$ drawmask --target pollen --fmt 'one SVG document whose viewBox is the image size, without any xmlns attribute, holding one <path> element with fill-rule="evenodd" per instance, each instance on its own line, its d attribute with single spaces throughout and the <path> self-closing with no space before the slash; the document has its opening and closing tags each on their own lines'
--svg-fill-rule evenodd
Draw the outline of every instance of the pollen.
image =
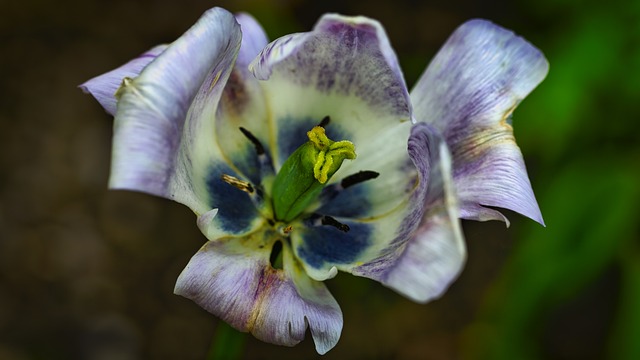
<svg viewBox="0 0 640 360">
<path fill-rule="evenodd" d="M 355 147 L 353 143 L 347 140 L 335 142 L 331 140 L 326 136 L 325 129 L 320 126 L 316 126 L 307 133 L 309 140 L 314 146 L 318 152 L 315 157 L 313 169 L 315 179 L 322 184 L 326 183 L 329 177 L 329 173 L 336 170 L 334 167 L 336 160 L 341 163 L 345 159 L 356 159 Z"/>
</svg>

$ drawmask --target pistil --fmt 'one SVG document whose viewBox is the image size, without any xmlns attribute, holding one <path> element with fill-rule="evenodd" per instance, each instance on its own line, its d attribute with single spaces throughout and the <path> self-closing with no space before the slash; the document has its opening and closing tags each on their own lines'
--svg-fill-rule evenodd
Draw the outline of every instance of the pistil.
<svg viewBox="0 0 640 360">
<path fill-rule="evenodd" d="M 285 222 L 289 222 L 295 218 L 317 199 L 326 183 L 340 167 L 345 159 L 355 159 L 356 155 L 354 144 L 347 140 L 333 141 L 326 136 L 325 129 L 319 125 L 307 132 L 308 141 L 293 152 L 285 162 L 275 178 L 272 189 L 273 206 L 276 219 Z M 327 117 L 321 122 L 321 126 L 329 123 Z"/>
</svg>

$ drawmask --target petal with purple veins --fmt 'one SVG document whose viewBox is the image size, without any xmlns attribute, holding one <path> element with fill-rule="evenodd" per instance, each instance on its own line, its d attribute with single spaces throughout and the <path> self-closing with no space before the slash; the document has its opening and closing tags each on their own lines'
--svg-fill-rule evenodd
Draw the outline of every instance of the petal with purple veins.
<svg viewBox="0 0 640 360">
<path fill-rule="evenodd" d="M 465 260 L 465 248 L 458 218 L 455 194 L 452 188 L 450 156 L 444 141 L 433 128 L 425 124 L 418 124 L 413 127 L 408 147 L 409 155 L 418 173 L 415 185 L 408 199 L 392 211 L 379 217 L 355 219 L 336 217 L 338 221 L 350 227 L 347 233 L 331 225 L 322 225 L 321 221 L 315 221 L 315 226 L 297 231 L 295 225 L 292 234 L 293 247 L 310 277 L 321 281 L 334 276 L 337 269 L 377 280 L 416 301 L 424 302 L 440 295 L 459 273 Z"/>
<path fill-rule="evenodd" d="M 406 143 L 411 125 L 411 106 L 405 83 L 396 56 L 382 27 L 377 21 L 362 17 L 347 17 L 332 14 L 323 16 L 311 32 L 288 35 L 273 42 L 265 48 L 250 66 L 256 77 L 265 81 L 261 83 L 270 106 L 270 115 L 273 120 L 278 147 L 271 150 L 277 170 L 290 154 L 307 140 L 306 133 L 326 116 L 330 117 L 330 122 L 326 127 L 328 137 L 335 141 L 350 140 L 356 145 L 357 160 L 345 162 L 329 183 L 335 183 L 347 176 L 366 170 L 379 172 L 381 176 L 366 187 L 378 186 L 381 191 L 368 191 L 374 202 L 385 204 L 384 209 L 380 208 L 374 211 L 388 211 L 396 206 L 406 198 L 404 192 L 396 193 L 393 189 L 401 189 L 412 181 L 411 176 L 403 176 L 405 170 L 411 165 L 406 153 Z"/>
<path fill-rule="evenodd" d="M 339 339 L 343 323 L 341 309 L 324 284 L 309 279 L 293 257 L 288 245 L 283 246 L 283 269 L 277 269 L 271 266 L 269 259 L 273 242 L 268 233 L 260 231 L 242 238 L 225 238 L 208 242 L 191 260 L 176 282 L 175 293 L 189 298 L 208 311 L 218 316 L 238 330 L 249 332 L 261 340 L 280 345 L 293 346 L 303 340 L 308 326 L 319 354 L 323 354 L 333 348 Z"/>
<path fill-rule="evenodd" d="M 451 173 L 451 158 L 445 142 L 432 128 L 425 124 L 416 124 L 412 130 L 412 134 L 409 140 L 409 153 L 419 171 L 420 177 L 420 184 L 413 195 L 411 208 L 404 220 L 396 237 L 379 257 L 353 270 L 354 274 L 375 279 L 417 302 L 426 302 L 440 296 L 456 278 L 460 272 L 466 258 L 466 250 L 458 216 L 458 211 Z"/>
<path fill-rule="evenodd" d="M 117 101 L 115 94 L 118 89 L 122 84 L 124 78 L 134 78 L 138 76 L 142 70 L 166 49 L 169 45 L 158 45 L 118 68 L 106 73 L 93 78 L 84 83 L 79 86 L 85 93 L 90 93 L 103 107 L 110 115 L 116 115 Z"/>
<path fill-rule="evenodd" d="M 248 65 L 268 43 L 267 35 L 261 25 L 250 15 L 246 13 L 237 13 L 235 16 L 241 27 L 242 35 L 242 45 L 238 57 L 237 64 L 248 70 Z"/>
<path fill-rule="evenodd" d="M 211 140 L 214 124 L 213 119 L 224 86 L 232 68 L 241 43 L 240 27 L 231 13 L 219 8 L 215 8 L 206 12 L 197 23 L 142 71 L 137 78 L 126 81 L 119 91 L 120 96 L 114 127 L 114 138 L 110 187 L 142 191 L 175 200 L 188 206 L 199 215 L 219 206 L 220 202 L 209 193 L 211 176 L 229 166 Z M 217 216 L 224 216 L 223 208 Z"/>
<path fill-rule="evenodd" d="M 511 114 L 520 101 L 542 81 L 548 70 L 548 64 L 541 52 L 526 41 L 507 30 L 484 20 L 471 20 L 457 29 L 433 60 L 411 93 L 416 119 L 433 125 L 443 133 L 452 152 L 454 180 L 460 201 L 460 214 L 462 218 L 478 220 L 489 220 L 493 219 L 507 221 L 503 214 L 489 207 L 501 207 L 515 211 L 543 224 L 542 217 L 531 186 L 520 150 L 516 144 L 510 120 Z"/>
<path fill-rule="evenodd" d="M 264 155 L 265 159 L 260 158 L 254 143 L 241 132 L 239 128 L 243 128 L 255 137 L 262 147 L 267 150 L 272 146 L 274 140 L 271 135 L 266 101 L 258 80 L 249 72 L 248 65 L 268 42 L 265 32 L 257 21 L 248 14 L 241 13 L 236 15 L 236 20 L 240 23 L 242 34 L 242 44 L 235 65 L 225 86 L 215 116 L 215 129 L 214 138 L 223 157 L 233 164 L 242 177 L 257 185 L 261 180 L 271 169 L 268 151 Z"/>
</svg>

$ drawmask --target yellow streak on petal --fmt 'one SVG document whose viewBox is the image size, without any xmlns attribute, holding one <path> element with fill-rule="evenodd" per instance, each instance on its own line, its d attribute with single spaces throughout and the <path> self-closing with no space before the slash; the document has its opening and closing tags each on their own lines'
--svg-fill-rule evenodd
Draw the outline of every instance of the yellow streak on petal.
<svg viewBox="0 0 640 360">
<path fill-rule="evenodd" d="M 281 285 L 284 280 L 284 273 L 282 270 L 274 269 L 265 264 L 262 269 L 259 278 L 255 293 L 256 298 L 250 315 L 247 320 L 246 325 L 247 331 L 252 332 L 254 328 L 258 327 L 260 328 L 264 326 L 263 322 L 267 317 L 261 315 L 261 311 L 266 307 L 265 302 L 270 297 L 272 290 L 276 289 Z"/>
<path fill-rule="evenodd" d="M 210 86 L 209 91 L 212 91 L 215 86 L 219 80 L 222 72 L 221 70 L 217 72 Z"/>
</svg>

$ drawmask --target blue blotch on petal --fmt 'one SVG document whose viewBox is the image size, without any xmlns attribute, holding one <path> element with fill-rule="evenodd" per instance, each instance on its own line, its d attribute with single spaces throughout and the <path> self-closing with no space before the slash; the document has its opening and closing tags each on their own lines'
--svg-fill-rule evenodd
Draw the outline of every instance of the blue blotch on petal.
<svg viewBox="0 0 640 360">
<path fill-rule="evenodd" d="M 313 118 L 309 117 L 302 119 L 297 119 L 288 117 L 279 120 L 278 140 L 278 155 L 283 163 L 294 151 L 308 140 L 307 132 L 320 123 L 323 118 Z M 330 124 L 325 127 L 327 137 L 333 141 L 350 140 L 349 134 L 342 130 L 337 121 L 332 118 Z"/>
<path fill-rule="evenodd" d="M 315 268 L 321 268 L 325 263 L 336 264 L 346 264 L 353 263 L 364 250 L 370 245 L 371 235 L 371 226 L 367 224 L 352 222 L 342 222 L 349 226 L 350 230 L 346 233 L 341 231 L 334 227 L 328 225 L 318 226 L 311 226 L 304 229 L 301 235 L 303 241 L 297 250 L 299 257 L 309 265 Z"/>
<path fill-rule="evenodd" d="M 248 194 L 228 184 L 221 179 L 222 175 L 225 174 L 237 177 L 239 176 L 227 165 L 219 165 L 212 168 L 207 179 L 207 185 L 210 196 L 210 208 L 218 208 L 217 216 L 213 219 L 213 223 L 223 230 L 230 233 L 238 234 L 250 228 L 251 224 L 259 215 Z"/>
<path fill-rule="evenodd" d="M 332 198 L 322 205 L 317 211 L 319 213 L 336 217 L 357 218 L 365 217 L 370 211 L 372 206 L 368 200 L 367 195 L 371 190 L 371 186 L 365 183 L 361 183 L 337 192 L 337 194 L 331 194 Z"/>
<path fill-rule="evenodd" d="M 260 184 L 262 175 L 261 167 L 254 144 L 250 144 L 250 140 L 246 139 L 247 145 L 243 150 L 236 152 L 232 155 L 231 161 L 246 178 L 246 180 L 251 182 L 253 184 Z M 259 140 L 265 151 L 265 153 L 268 159 L 266 164 L 272 164 L 270 153 L 270 150 L 266 144 L 266 139 L 261 139 L 259 134 L 253 134 Z"/>
</svg>

